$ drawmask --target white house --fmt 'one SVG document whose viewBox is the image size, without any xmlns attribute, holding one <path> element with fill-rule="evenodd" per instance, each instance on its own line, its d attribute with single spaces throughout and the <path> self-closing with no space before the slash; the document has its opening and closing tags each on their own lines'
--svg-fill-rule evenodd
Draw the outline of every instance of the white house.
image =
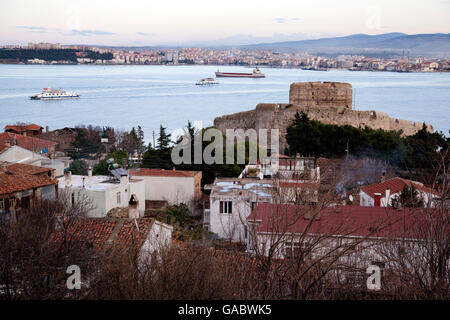
<svg viewBox="0 0 450 320">
<path fill-rule="evenodd" d="M 210 199 L 210 209 L 204 213 L 204 226 L 210 231 L 214 233 L 220 238 L 228 239 L 245 242 L 248 236 L 245 222 L 247 217 L 259 202 L 271 202 L 273 197 L 274 187 L 273 181 L 268 179 L 261 180 L 232 178 L 216 178 L 213 185 L 205 185 L 205 189 L 211 190 Z"/>
<path fill-rule="evenodd" d="M 55 159 L 51 159 L 47 157 L 27 149 L 21 147 L 17 145 L 13 145 L 0 150 L 0 161 L 3 161 L 11 163 L 19 163 L 55 169 L 54 173 L 56 177 L 64 176 L 64 170 L 67 166 L 63 161 Z"/>
<path fill-rule="evenodd" d="M 380 252 L 388 239 L 395 246 L 397 241 L 406 241 L 414 243 L 422 240 L 425 235 L 420 226 L 426 222 L 426 215 L 423 210 L 430 210 L 428 214 L 433 214 L 435 209 L 411 208 L 396 209 L 387 207 L 338 206 L 322 208 L 313 219 L 306 214 L 312 210 L 303 207 L 290 204 L 259 204 L 247 218 L 248 226 L 250 235 L 247 241 L 247 248 L 249 252 L 257 252 L 264 255 L 268 255 L 269 251 L 277 258 L 295 258 L 306 252 L 316 259 L 334 254 L 347 245 L 356 245 L 338 260 L 342 263 L 358 263 L 366 267 L 374 262 L 386 263 Z"/>
<path fill-rule="evenodd" d="M 320 168 L 316 166 L 315 158 L 306 158 L 281 156 L 277 154 L 262 161 L 256 165 L 247 165 L 238 178 L 217 178 L 212 185 L 205 185 L 204 190 L 210 190 L 210 208 L 204 211 L 204 226 L 220 238 L 229 239 L 236 241 L 246 241 L 248 237 L 248 231 L 246 225 L 246 219 L 258 203 L 294 203 L 305 202 L 310 203 L 318 201 L 318 190 L 320 175 Z"/>
<path fill-rule="evenodd" d="M 65 174 L 65 176 L 59 179 L 58 188 L 60 195 L 65 197 L 66 201 L 70 202 L 73 204 L 78 201 L 84 201 L 89 210 L 88 217 L 105 217 L 111 209 L 119 207 L 123 208 L 131 205 L 138 199 L 138 209 L 140 218 L 144 216 L 145 208 L 145 184 L 143 180 L 137 179 L 130 179 L 126 173 L 118 179 L 105 176 L 92 176 L 91 173 L 87 176 L 77 175 L 72 175 L 70 171 Z"/>
<path fill-rule="evenodd" d="M 202 171 L 189 171 L 173 170 L 155 169 L 141 168 L 127 171 L 131 177 L 135 177 L 143 181 L 144 181 L 146 190 L 144 199 L 147 201 L 167 201 L 168 204 L 175 204 L 184 203 L 190 206 L 192 212 L 195 209 L 194 202 L 200 198 L 202 194 L 201 189 L 201 185 Z"/>
<path fill-rule="evenodd" d="M 433 199 L 439 196 L 438 192 L 425 186 L 419 182 L 396 177 L 395 177 L 380 183 L 363 186 L 360 189 L 360 206 L 379 206 L 384 207 L 392 205 L 392 200 L 400 195 L 401 191 L 406 187 L 414 187 L 418 192 L 419 197 L 422 199 L 425 207 L 434 207 Z"/>
</svg>

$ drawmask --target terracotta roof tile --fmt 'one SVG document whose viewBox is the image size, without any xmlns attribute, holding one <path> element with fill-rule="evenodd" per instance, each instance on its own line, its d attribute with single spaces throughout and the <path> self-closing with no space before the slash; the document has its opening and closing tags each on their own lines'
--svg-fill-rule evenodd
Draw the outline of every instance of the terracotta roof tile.
<svg viewBox="0 0 450 320">
<path fill-rule="evenodd" d="M 35 124 L 29 124 L 27 125 L 8 125 L 4 127 L 5 132 L 6 131 L 9 130 L 13 130 L 17 132 L 28 131 L 26 130 L 38 131 L 44 128 L 40 126 Z"/>
<path fill-rule="evenodd" d="M 415 232 L 417 227 L 425 221 L 425 215 L 423 209 L 413 208 L 405 208 L 398 210 L 393 208 L 377 207 L 345 206 L 339 206 L 335 207 L 327 207 L 321 210 L 320 215 L 320 219 L 313 221 L 308 231 L 309 234 L 319 234 L 349 236 L 365 236 L 395 238 L 404 237 L 421 238 L 421 235 Z M 303 218 L 306 208 L 300 206 L 288 204 L 276 204 L 262 203 L 257 206 L 247 218 L 247 220 L 259 222 L 256 232 L 274 232 L 278 231 L 283 232 L 304 233 L 310 221 Z M 432 214 L 437 210 L 428 208 L 428 212 Z M 450 234 L 450 230 L 446 231 Z"/>
<path fill-rule="evenodd" d="M 177 177 L 193 177 L 202 172 L 198 171 L 191 171 L 175 170 L 153 169 L 143 168 L 139 168 L 141 169 L 131 170 L 128 171 L 131 176 L 156 176 Z"/>
<path fill-rule="evenodd" d="M 425 193 L 429 193 L 433 194 L 437 196 L 438 192 L 430 188 L 424 186 L 423 184 L 413 181 L 396 177 L 385 181 L 381 183 L 362 186 L 361 190 L 368 195 L 373 198 L 375 197 L 374 193 L 381 193 L 383 196 L 386 192 L 386 189 L 389 187 L 391 195 L 401 192 L 404 187 L 409 187 L 414 186 L 416 189 Z"/>
<path fill-rule="evenodd" d="M 10 164 L 0 168 L 0 194 L 9 194 L 15 192 L 28 190 L 49 185 L 57 184 L 59 180 L 52 178 L 48 174 L 54 169 L 16 163 L 14 164 Z"/>
<path fill-rule="evenodd" d="M 50 141 L 33 137 L 25 136 L 8 132 L 3 132 L 5 133 L 0 133 L 0 146 L 5 146 L 12 145 L 16 144 L 21 147 L 35 152 L 39 152 L 44 149 L 48 149 L 51 147 L 55 147 L 57 143 Z"/>
<path fill-rule="evenodd" d="M 54 241 L 62 241 L 65 233 L 65 236 L 72 241 L 81 241 L 92 244 L 95 249 L 102 249 L 109 245 L 116 246 L 128 246 L 135 245 L 141 247 L 147 237 L 152 225 L 153 221 L 152 219 L 146 218 L 137 219 L 138 222 L 139 232 L 136 228 L 134 220 L 124 219 L 98 218 L 78 218 L 69 222 L 66 233 L 59 231 L 55 232 L 53 238 Z"/>
</svg>

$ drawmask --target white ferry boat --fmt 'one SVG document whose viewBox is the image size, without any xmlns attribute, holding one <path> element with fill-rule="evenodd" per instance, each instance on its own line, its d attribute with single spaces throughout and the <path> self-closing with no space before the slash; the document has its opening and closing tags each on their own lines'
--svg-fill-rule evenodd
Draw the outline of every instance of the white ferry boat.
<svg viewBox="0 0 450 320">
<path fill-rule="evenodd" d="M 48 100 L 55 99 L 74 98 L 78 98 L 79 94 L 75 92 L 67 92 L 60 89 L 58 89 L 44 88 L 42 92 L 38 94 L 31 96 L 30 98 L 34 100 Z"/>
<path fill-rule="evenodd" d="M 214 80 L 216 79 L 212 78 L 204 78 L 206 79 L 202 79 L 196 82 L 196 85 L 200 85 L 202 86 L 209 85 L 213 85 L 218 84 L 220 83 Z"/>
</svg>

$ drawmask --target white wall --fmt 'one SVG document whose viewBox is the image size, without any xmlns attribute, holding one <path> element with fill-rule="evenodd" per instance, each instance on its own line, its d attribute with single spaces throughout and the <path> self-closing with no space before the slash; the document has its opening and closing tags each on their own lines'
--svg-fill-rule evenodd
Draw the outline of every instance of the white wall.
<svg viewBox="0 0 450 320">
<path fill-rule="evenodd" d="M 171 204 L 185 203 L 187 204 L 194 199 L 195 181 L 194 177 L 180 177 L 158 176 L 135 176 L 135 178 L 145 180 L 145 200 L 164 200 Z"/>
<path fill-rule="evenodd" d="M 86 204 L 90 209 L 88 213 L 88 217 L 105 217 L 109 210 L 118 207 L 127 207 L 132 194 L 136 194 L 139 201 L 139 213 L 142 218 L 144 216 L 145 208 L 145 200 L 140 200 L 145 198 L 145 185 L 144 181 L 132 181 L 134 182 L 117 184 L 115 188 L 107 188 L 104 190 L 91 190 L 78 187 L 64 187 L 59 189 L 61 194 L 65 194 L 64 198 L 70 203 L 71 199 L 71 193 L 75 193 L 75 201 L 82 201 L 87 199 Z M 117 203 L 117 193 L 120 192 L 120 203 Z"/>
<path fill-rule="evenodd" d="M 210 225 L 209 230 L 214 233 L 220 238 L 227 239 L 231 239 L 234 241 L 246 241 L 245 228 L 247 224 L 246 219 L 251 214 L 251 203 L 254 202 L 261 203 L 270 201 L 270 199 L 260 198 L 256 196 L 222 195 L 212 195 L 210 198 L 210 209 L 209 213 Z M 220 213 L 220 201 L 232 201 L 232 214 L 224 213 Z M 248 238 L 248 231 L 247 236 Z"/>
<path fill-rule="evenodd" d="M 64 162 L 59 160 L 52 160 L 39 154 L 23 148 L 18 146 L 12 146 L 0 154 L 0 161 L 4 161 L 12 163 L 20 163 L 38 166 L 50 168 L 55 169 L 55 177 L 61 177 L 64 173 L 64 169 L 66 166 Z"/>
<path fill-rule="evenodd" d="M 145 260 L 150 258 L 151 254 L 156 251 L 159 252 L 164 249 L 170 247 L 172 244 L 172 237 L 173 227 L 169 225 L 160 222 L 155 219 L 152 224 L 151 228 L 143 245 L 140 252 L 140 257 L 145 263 Z"/>
</svg>

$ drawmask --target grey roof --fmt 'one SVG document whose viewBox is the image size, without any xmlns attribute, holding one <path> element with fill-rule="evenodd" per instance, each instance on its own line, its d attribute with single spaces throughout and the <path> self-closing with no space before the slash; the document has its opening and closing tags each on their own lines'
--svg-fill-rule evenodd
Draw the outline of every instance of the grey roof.
<svg viewBox="0 0 450 320">
<path fill-rule="evenodd" d="M 122 168 L 117 168 L 119 169 L 115 169 L 111 170 L 111 174 L 116 178 L 120 180 L 120 177 L 123 176 L 129 176 L 129 175 L 126 170 L 125 170 Z"/>
</svg>

